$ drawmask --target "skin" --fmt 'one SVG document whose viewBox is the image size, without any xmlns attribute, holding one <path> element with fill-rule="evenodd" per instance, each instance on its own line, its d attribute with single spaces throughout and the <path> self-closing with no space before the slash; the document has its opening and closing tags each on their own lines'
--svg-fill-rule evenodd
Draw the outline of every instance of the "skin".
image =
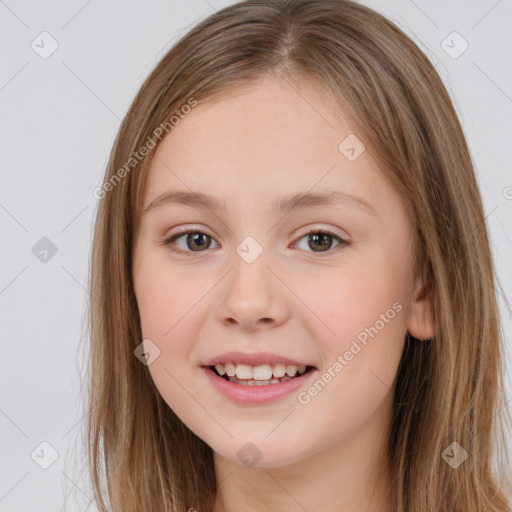
<svg viewBox="0 0 512 512">
<path fill-rule="evenodd" d="M 305 81 L 297 88 L 275 78 L 266 78 L 225 97 L 199 103 L 159 145 L 149 170 L 143 201 L 144 209 L 164 191 L 207 192 L 226 202 L 225 212 L 174 204 L 160 205 L 141 215 L 134 242 L 133 277 L 144 340 L 150 338 L 161 354 L 147 367 L 161 395 L 183 422 L 213 449 L 218 488 L 213 511 L 240 511 L 249 501 L 252 510 L 365 511 L 390 511 L 389 470 L 385 449 L 392 409 L 392 388 L 407 330 L 421 340 L 433 335 L 432 307 L 412 272 L 412 232 L 405 206 L 396 191 L 384 180 L 368 150 L 351 162 L 337 147 L 353 131 L 340 110 L 320 89 Z M 401 309 L 308 404 L 299 403 L 296 392 L 268 405 L 237 405 L 216 392 L 200 367 L 208 358 L 233 350 L 250 352 L 269 351 L 313 363 L 321 376 L 347 351 L 358 334 L 374 324 L 396 302 Z M 374 214 L 354 204 L 309 207 L 284 215 L 270 208 L 273 197 L 308 191 L 317 192 L 339 190 L 362 197 L 373 206 Z M 252 236 L 264 250 L 250 265 L 235 250 L 247 236 Z M 163 244 L 180 226 L 212 236 L 187 243 L 186 234 L 173 242 L 180 255 Z M 252 468 L 242 464 L 236 453 L 249 441 L 257 447 L 262 457 Z M 350 243 L 338 245 L 337 238 L 327 238 L 327 249 L 304 234 L 310 226 L 318 233 L 326 229 Z"/>
</svg>

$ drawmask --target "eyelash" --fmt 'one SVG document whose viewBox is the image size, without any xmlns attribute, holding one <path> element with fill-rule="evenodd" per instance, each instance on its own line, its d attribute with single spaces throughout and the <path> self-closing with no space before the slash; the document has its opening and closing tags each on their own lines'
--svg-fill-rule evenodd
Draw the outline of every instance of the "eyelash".
<svg viewBox="0 0 512 512">
<path fill-rule="evenodd" d="M 203 234 L 214 240 L 208 234 L 198 230 L 191 230 L 185 228 L 172 235 L 163 241 L 163 245 L 167 247 L 172 252 L 185 255 L 187 257 L 204 252 L 206 251 L 185 251 L 181 249 L 176 249 L 173 245 L 173 243 L 184 235 L 193 234 Z M 324 234 L 332 236 L 335 240 L 339 242 L 338 245 L 325 251 L 305 251 L 307 252 L 311 252 L 318 255 L 321 257 L 328 255 L 338 248 L 349 245 L 349 242 L 343 239 L 331 231 L 326 229 L 319 229 L 311 228 L 300 236 L 297 241 L 312 234 Z"/>
</svg>

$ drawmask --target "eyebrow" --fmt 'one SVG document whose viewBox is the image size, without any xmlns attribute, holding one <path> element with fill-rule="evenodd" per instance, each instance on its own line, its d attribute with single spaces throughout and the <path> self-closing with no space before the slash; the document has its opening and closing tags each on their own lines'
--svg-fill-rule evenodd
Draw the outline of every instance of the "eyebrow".
<svg viewBox="0 0 512 512">
<path fill-rule="evenodd" d="M 364 198 L 341 191 L 332 191 L 325 193 L 314 193 L 306 191 L 307 192 L 297 193 L 284 197 L 278 197 L 274 199 L 272 205 L 273 209 L 284 215 L 291 211 L 301 209 L 318 206 L 331 206 L 336 207 L 348 205 L 358 207 L 373 215 L 377 215 L 374 207 Z M 151 210 L 166 205 L 180 204 L 186 206 L 213 210 L 214 211 L 226 211 L 226 206 L 225 201 L 208 194 L 196 192 L 185 192 L 169 191 L 163 193 L 155 198 L 148 206 L 143 209 L 141 213 L 145 214 Z"/>
</svg>

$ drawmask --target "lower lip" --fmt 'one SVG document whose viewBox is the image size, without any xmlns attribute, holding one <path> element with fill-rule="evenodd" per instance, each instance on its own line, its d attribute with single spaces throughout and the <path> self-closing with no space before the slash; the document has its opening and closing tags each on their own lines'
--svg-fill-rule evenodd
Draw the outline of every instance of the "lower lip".
<svg viewBox="0 0 512 512">
<path fill-rule="evenodd" d="M 294 378 L 283 382 L 259 386 L 252 386 L 233 383 L 221 377 L 207 367 L 202 367 L 214 387 L 224 396 L 236 403 L 244 405 L 263 404 L 274 402 L 287 395 L 296 391 L 307 382 L 316 371 L 313 369 L 299 377 Z"/>
</svg>

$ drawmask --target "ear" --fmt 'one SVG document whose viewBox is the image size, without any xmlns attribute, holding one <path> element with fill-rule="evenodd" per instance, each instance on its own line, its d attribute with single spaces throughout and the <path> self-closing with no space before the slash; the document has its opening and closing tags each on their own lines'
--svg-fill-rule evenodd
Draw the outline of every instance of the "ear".
<svg viewBox="0 0 512 512">
<path fill-rule="evenodd" d="M 413 294 L 413 298 L 409 315 L 408 324 L 408 332 L 415 338 L 421 340 L 425 340 L 433 338 L 436 328 L 431 294 L 428 288 L 424 285 L 420 279 L 417 279 Z"/>
</svg>

